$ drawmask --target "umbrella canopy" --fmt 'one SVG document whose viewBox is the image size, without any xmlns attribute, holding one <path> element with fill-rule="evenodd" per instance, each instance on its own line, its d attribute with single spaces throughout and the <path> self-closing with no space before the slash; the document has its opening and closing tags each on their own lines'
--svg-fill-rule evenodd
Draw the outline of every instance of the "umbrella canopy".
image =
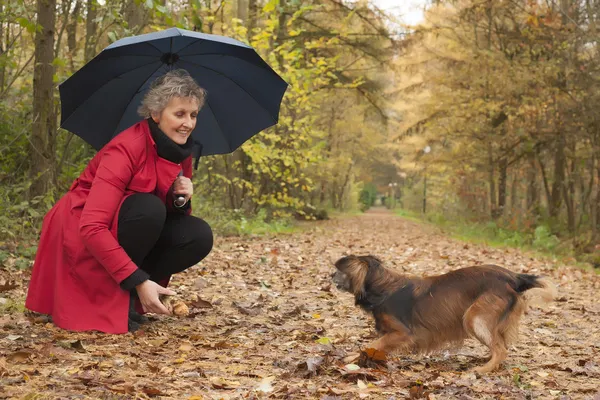
<svg viewBox="0 0 600 400">
<path fill-rule="evenodd" d="M 141 120 L 136 111 L 152 81 L 173 69 L 185 69 L 207 92 L 206 103 L 199 113 L 196 127 L 192 134 L 195 141 L 201 145 L 200 155 L 223 154 L 232 152 L 255 134 L 277 123 L 281 101 L 288 84 L 249 46 L 239 41 L 226 37 L 172 28 L 163 31 L 125 38 L 113 43 L 59 86 L 61 101 L 61 126 L 79 136 L 95 148 L 100 149 L 120 132 Z"/>
</svg>

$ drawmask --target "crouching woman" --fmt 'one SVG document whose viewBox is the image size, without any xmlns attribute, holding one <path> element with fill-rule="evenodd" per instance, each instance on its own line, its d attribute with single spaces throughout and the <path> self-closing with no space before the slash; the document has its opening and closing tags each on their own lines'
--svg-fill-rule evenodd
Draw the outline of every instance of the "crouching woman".
<svg viewBox="0 0 600 400">
<path fill-rule="evenodd" d="M 26 307 L 32 311 L 51 315 L 56 326 L 73 331 L 95 330 L 110 333 L 124 333 L 138 329 L 145 318 L 136 311 L 135 303 L 145 312 L 170 314 L 159 299 L 160 294 L 173 295 L 172 291 L 166 288 L 171 275 L 185 270 L 205 258 L 212 249 L 213 235 L 210 226 L 203 220 L 191 215 L 190 199 L 194 193 L 191 178 L 193 141 L 191 134 L 195 127 L 198 113 L 205 101 L 205 92 L 184 70 L 174 70 L 154 80 L 138 111 L 144 119 L 117 135 L 97 153 L 67 192 L 45 216 L 26 301 Z M 186 202 L 181 204 L 173 200 L 182 196 Z"/>
</svg>

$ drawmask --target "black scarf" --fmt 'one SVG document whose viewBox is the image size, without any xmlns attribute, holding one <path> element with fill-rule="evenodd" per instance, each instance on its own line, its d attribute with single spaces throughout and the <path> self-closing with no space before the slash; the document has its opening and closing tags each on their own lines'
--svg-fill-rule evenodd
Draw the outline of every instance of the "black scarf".
<svg viewBox="0 0 600 400">
<path fill-rule="evenodd" d="M 184 145 L 179 145 L 172 140 L 161 130 L 156 122 L 152 118 L 148 118 L 148 122 L 152 136 L 156 144 L 157 152 L 160 157 L 175 163 L 180 163 L 191 155 L 194 145 L 194 141 L 191 134 Z"/>
</svg>

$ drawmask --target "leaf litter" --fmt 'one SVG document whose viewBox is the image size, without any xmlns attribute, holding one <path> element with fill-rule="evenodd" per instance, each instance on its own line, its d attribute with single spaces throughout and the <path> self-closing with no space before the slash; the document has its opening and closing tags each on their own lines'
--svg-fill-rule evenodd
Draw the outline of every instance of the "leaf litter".
<svg viewBox="0 0 600 400">
<path fill-rule="evenodd" d="M 66 332 L 54 326 L 47 317 L 20 312 L 16 306 L 0 318 L 0 399 L 16 399 L 46 396 L 53 398 L 272 399 L 528 399 L 600 399 L 600 276 L 514 249 L 500 249 L 456 241 L 443 235 L 437 228 L 421 225 L 375 210 L 361 216 L 309 223 L 300 233 L 241 238 L 217 238 L 213 252 L 201 264 L 173 277 L 172 286 L 183 305 L 179 316 L 155 316 L 137 332 L 120 335 L 106 335 L 96 332 Z M 520 339 L 509 351 L 509 356 L 499 371 L 481 376 L 468 371 L 483 362 L 487 349 L 469 339 L 463 348 L 429 355 L 383 354 L 367 347 L 376 336 L 371 319 L 355 307 L 351 296 L 332 287 L 330 278 L 335 260 L 350 253 L 376 255 L 398 271 L 418 275 L 434 275 L 469 265 L 497 263 L 515 271 L 549 276 L 558 285 L 559 299 L 544 309 L 532 308 L 522 319 Z M 0 269 L 3 297 L 22 308 L 30 271 Z"/>
</svg>

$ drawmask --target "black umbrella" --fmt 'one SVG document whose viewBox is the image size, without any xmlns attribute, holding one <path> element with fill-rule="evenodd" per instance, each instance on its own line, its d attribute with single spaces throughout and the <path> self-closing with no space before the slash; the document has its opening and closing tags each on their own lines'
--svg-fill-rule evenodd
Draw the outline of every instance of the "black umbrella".
<svg viewBox="0 0 600 400">
<path fill-rule="evenodd" d="M 113 43 L 59 86 L 61 101 L 61 126 L 79 136 L 95 148 L 100 149 L 116 135 L 142 119 L 137 114 L 137 108 L 153 80 L 172 69 L 184 68 L 207 92 L 207 102 L 199 113 L 196 127 L 192 134 L 195 141 L 201 145 L 198 155 L 224 154 L 232 152 L 255 134 L 277 123 L 281 101 L 288 84 L 249 46 L 230 38 L 173 28 L 158 32 L 125 38 Z"/>
</svg>

